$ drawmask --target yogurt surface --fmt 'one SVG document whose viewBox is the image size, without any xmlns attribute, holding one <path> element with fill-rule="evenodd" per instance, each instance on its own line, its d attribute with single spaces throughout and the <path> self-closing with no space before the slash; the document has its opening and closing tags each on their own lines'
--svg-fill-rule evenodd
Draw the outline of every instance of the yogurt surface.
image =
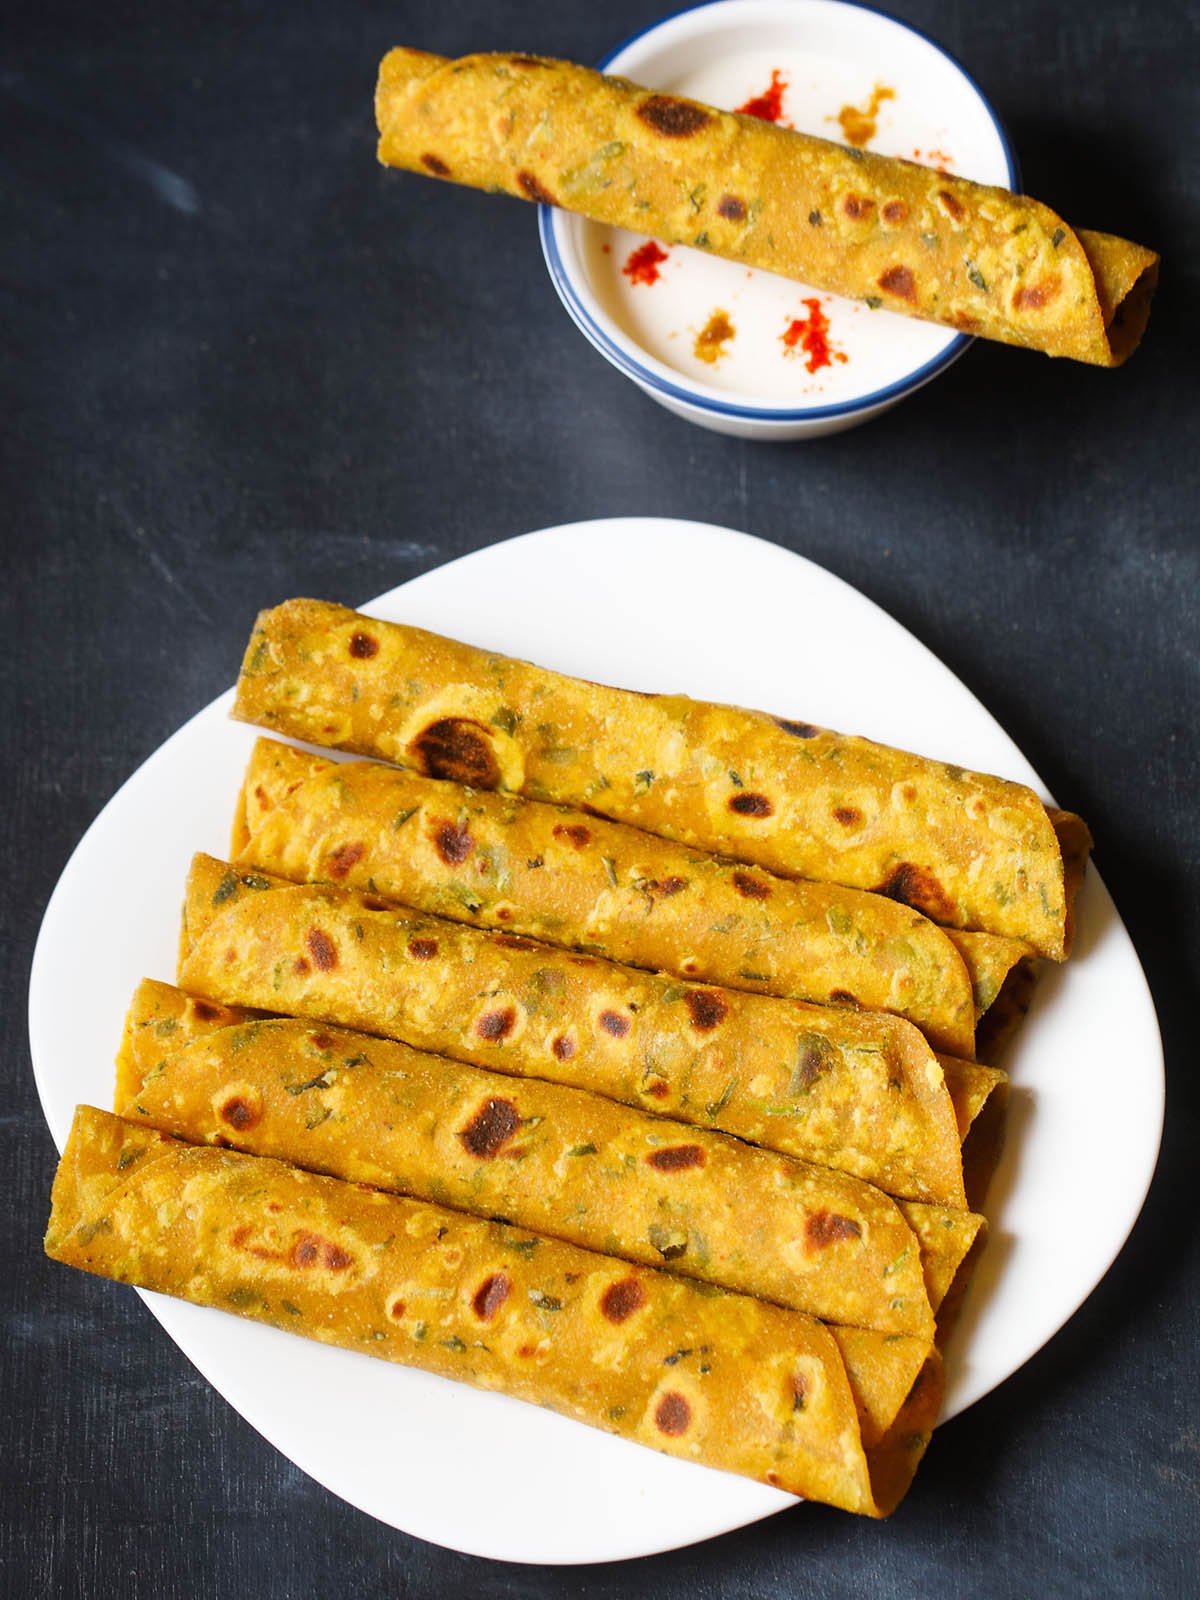
<svg viewBox="0 0 1200 1600">
<path fill-rule="evenodd" d="M 666 371 L 717 397 L 777 406 L 833 405 L 887 388 L 938 357 L 958 336 L 953 331 L 822 292 L 797 282 L 679 245 L 646 252 L 649 237 L 573 218 L 579 260 L 597 302 L 627 338 Z M 742 110 L 752 101 L 777 112 L 780 125 L 845 143 L 847 127 L 861 148 L 918 161 L 996 184 L 1007 181 L 1002 142 L 980 98 L 951 61 L 920 41 L 914 60 L 883 46 L 865 50 L 858 39 L 849 53 L 790 37 L 733 47 L 729 32 L 713 36 L 706 51 L 692 48 L 675 72 L 660 66 L 639 78 L 637 62 L 618 56 L 608 70 L 726 109 Z"/>
</svg>

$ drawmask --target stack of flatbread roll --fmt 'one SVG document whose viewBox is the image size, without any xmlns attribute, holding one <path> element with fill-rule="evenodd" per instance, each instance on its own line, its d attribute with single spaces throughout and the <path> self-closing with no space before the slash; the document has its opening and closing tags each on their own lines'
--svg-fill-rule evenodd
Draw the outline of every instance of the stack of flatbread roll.
<svg viewBox="0 0 1200 1600">
<path fill-rule="evenodd" d="M 941 1350 L 987 1228 L 979 1209 L 998 1150 L 1008 1081 L 993 1059 L 1026 1007 L 1039 956 L 1064 960 L 1090 838 L 1078 817 L 1052 812 L 1021 786 L 763 713 L 602 687 L 328 604 L 300 599 L 260 616 L 244 660 L 234 715 L 290 738 L 371 758 L 347 763 L 260 738 L 237 801 L 230 860 L 196 857 L 186 887 L 177 987 L 147 979 L 135 993 L 117 1065 L 115 1114 L 81 1107 L 54 1186 L 49 1254 L 88 1270 L 535 1402 L 638 1442 L 861 1513 L 886 1516 L 909 1487 L 943 1395 Z"/>
</svg>

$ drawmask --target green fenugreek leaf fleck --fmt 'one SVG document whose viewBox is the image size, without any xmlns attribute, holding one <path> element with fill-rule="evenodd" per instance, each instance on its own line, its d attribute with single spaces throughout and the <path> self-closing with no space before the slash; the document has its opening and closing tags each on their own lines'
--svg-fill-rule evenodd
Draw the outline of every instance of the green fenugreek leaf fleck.
<svg viewBox="0 0 1200 1600">
<path fill-rule="evenodd" d="M 214 907 L 222 904 L 229 899 L 236 893 L 238 885 L 238 875 L 230 869 L 225 875 L 212 897 L 212 903 Z"/>
</svg>

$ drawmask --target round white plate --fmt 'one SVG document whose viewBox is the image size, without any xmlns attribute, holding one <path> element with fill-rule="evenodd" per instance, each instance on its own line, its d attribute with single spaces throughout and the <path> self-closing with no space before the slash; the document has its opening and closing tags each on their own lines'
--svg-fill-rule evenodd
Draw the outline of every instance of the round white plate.
<svg viewBox="0 0 1200 1600">
<path fill-rule="evenodd" d="M 743 703 L 881 740 L 1040 786 L 1036 774 L 987 711 L 931 653 L 875 605 L 823 569 L 766 542 L 705 524 L 631 517 L 542 530 L 472 554 L 390 591 L 365 608 L 596 680 Z M 326 1487 L 382 1521 L 450 1549 L 500 1559 L 554 1564 L 614 1560 L 662 1551 L 734 1529 L 794 1502 L 777 1490 L 660 1455 L 516 1401 L 315 1344 L 217 1312 L 147 1294 L 149 1307 L 195 1365 L 255 1429 Z M 1114 1259 L 1139 1212 L 1157 1157 L 1163 1110 L 1162 1052 L 1152 1002 L 1132 943 L 1094 871 L 1080 900 L 1080 941 L 1069 965 L 1048 971 L 1008 1062 L 1014 1085 L 1008 1147 L 989 1201 L 992 1233 L 951 1349 L 946 1416 L 965 1409 L 1029 1359 L 1081 1304 Z M 183 881 L 193 851 L 225 854 L 234 801 L 255 731 L 228 721 L 229 693 L 190 720 L 135 773 L 97 818 L 68 863 L 45 914 L 31 973 L 30 1030 L 35 1076 L 50 1128 L 61 1149 L 76 1103 L 111 1104 L 114 1056 L 129 995 L 142 975 L 172 979 Z"/>
</svg>

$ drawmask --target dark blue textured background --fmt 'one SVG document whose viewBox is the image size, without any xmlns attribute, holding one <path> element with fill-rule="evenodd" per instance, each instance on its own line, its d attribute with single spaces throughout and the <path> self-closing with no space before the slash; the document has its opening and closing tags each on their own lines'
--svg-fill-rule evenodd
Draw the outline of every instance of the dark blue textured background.
<svg viewBox="0 0 1200 1600">
<path fill-rule="evenodd" d="M 1200 15 L 1193 4 L 1011 0 L 1002 7 L 905 0 L 904 15 L 961 56 L 1009 123 L 1030 190 L 1072 219 L 1160 246 L 1167 264 L 1145 348 L 1115 375 L 978 345 L 949 374 L 881 421 L 829 441 L 767 448 L 703 434 L 654 407 L 588 349 L 561 311 L 540 263 L 532 208 L 381 171 L 374 161 L 371 97 L 377 58 L 395 42 L 447 52 L 513 47 L 590 61 L 658 13 L 653 0 L 359 4 L 69 4 L 9 4 L 0 38 L 0 508 L 4 561 L 0 716 L 8 791 L 0 974 L 6 1093 L 1 1119 L 0 1592 L 17 1596 L 589 1595 L 886 1597 L 1183 1596 L 1199 1592 L 1200 1456 L 1195 1169 L 1200 1134 L 1194 1036 L 1200 876 L 1195 819 L 1200 790 L 1197 375 Z M 1091 820 L 1099 861 L 1143 955 L 1164 1026 L 1169 1078 L 1167 1141 L 1147 1210 L 1113 1272 L 1064 1332 L 1001 1390 L 940 1432 L 907 1503 L 883 1528 L 807 1507 L 707 1545 L 630 1566 L 556 1571 L 503 1567 L 442 1552 L 377 1525 L 329 1496 L 264 1444 L 195 1374 L 130 1292 L 50 1266 L 39 1254 L 54 1156 L 29 1075 L 24 1009 L 29 957 L 42 909 L 65 858 L 107 796 L 178 724 L 230 682 L 255 608 L 296 592 L 355 602 L 459 554 L 540 525 L 625 512 L 697 517 L 745 528 L 818 560 L 879 601 L 934 649 L 1000 717 L 1063 801 Z"/>
</svg>

